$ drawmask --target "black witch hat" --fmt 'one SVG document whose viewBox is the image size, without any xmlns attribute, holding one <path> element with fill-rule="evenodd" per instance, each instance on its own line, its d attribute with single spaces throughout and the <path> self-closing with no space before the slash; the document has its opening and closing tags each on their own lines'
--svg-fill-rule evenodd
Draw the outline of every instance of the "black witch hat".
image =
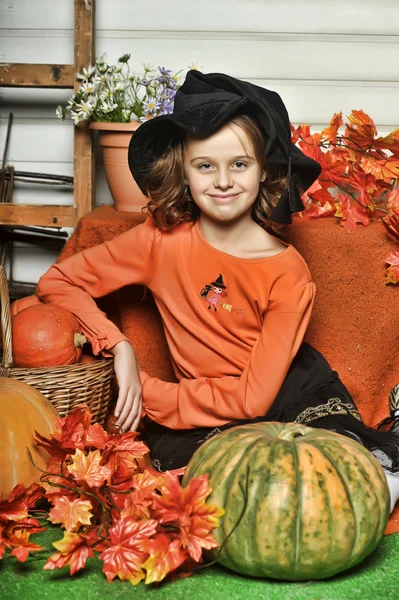
<svg viewBox="0 0 399 600">
<path fill-rule="evenodd" d="M 287 175 L 287 186 L 273 212 L 271 220 L 281 223 L 290 223 L 292 213 L 300 211 L 304 208 L 296 183 L 305 191 L 318 177 L 321 171 L 320 164 L 307 156 L 296 146 L 292 143 L 289 116 L 283 101 L 277 93 L 251 83 L 218 73 L 204 74 L 196 70 L 189 70 L 183 85 L 176 91 L 173 113 L 156 117 L 142 124 L 132 136 L 128 153 L 129 166 L 135 180 L 142 191 L 146 195 L 146 176 L 153 162 L 166 151 L 174 139 L 180 139 L 183 131 L 208 136 L 215 132 L 236 115 L 245 114 L 254 117 L 264 133 L 266 140 L 265 156 L 270 163 L 280 165 L 282 176 Z"/>
<path fill-rule="evenodd" d="M 226 289 L 226 287 L 223 282 L 223 278 L 221 274 L 220 274 L 216 280 L 211 282 L 211 285 L 221 288 Z"/>
</svg>

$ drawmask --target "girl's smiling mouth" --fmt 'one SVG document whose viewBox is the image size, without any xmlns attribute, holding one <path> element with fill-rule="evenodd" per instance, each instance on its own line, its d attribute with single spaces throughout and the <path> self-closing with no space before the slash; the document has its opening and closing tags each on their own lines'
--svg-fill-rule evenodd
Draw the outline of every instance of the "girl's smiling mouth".
<svg viewBox="0 0 399 600">
<path fill-rule="evenodd" d="M 223 204 L 231 202 L 235 200 L 239 195 L 239 193 L 233 195 L 232 194 L 228 195 L 209 195 L 216 204 Z"/>
</svg>

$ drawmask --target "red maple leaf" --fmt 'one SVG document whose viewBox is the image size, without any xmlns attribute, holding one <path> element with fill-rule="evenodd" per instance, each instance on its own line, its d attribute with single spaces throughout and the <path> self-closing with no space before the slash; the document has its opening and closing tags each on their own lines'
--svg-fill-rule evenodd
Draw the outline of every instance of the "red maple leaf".
<svg viewBox="0 0 399 600">
<path fill-rule="evenodd" d="M 56 422 L 56 429 L 50 438 L 45 438 L 36 432 L 36 440 L 38 445 L 44 447 L 52 457 L 60 458 L 64 458 L 69 454 L 74 453 L 77 448 L 81 450 L 92 448 L 103 449 L 108 438 L 108 434 L 104 430 L 99 424 L 91 425 L 91 416 L 88 408 L 84 406 L 75 409 L 68 415 L 63 418 L 58 418 Z"/>
<path fill-rule="evenodd" d="M 335 113 L 330 122 L 330 125 L 326 128 L 322 130 L 321 134 L 322 138 L 335 144 L 337 143 L 337 137 L 339 128 L 343 125 L 342 111 L 339 113 Z"/>
<path fill-rule="evenodd" d="M 109 547 L 101 553 L 100 557 L 104 562 L 103 572 L 105 573 L 108 581 L 112 581 L 117 575 L 122 580 L 130 581 L 133 585 L 138 583 L 145 577 L 142 566 L 149 556 L 146 552 L 142 550 L 142 542 L 156 533 L 157 521 L 153 519 L 137 521 L 131 517 L 127 517 L 121 519 L 109 529 Z"/>
<path fill-rule="evenodd" d="M 111 474 L 111 469 L 107 466 L 101 466 L 100 463 L 102 462 L 103 458 L 98 450 L 90 451 L 87 456 L 81 449 L 77 449 L 75 454 L 71 458 L 72 463 L 68 465 L 67 469 L 78 482 L 84 482 L 91 488 L 101 487 Z"/>
<path fill-rule="evenodd" d="M 383 225 L 389 234 L 393 236 L 395 239 L 399 241 L 399 215 L 393 214 L 394 215 L 390 215 L 384 216 L 381 220 L 381 221 Z M 388 260 L 385 262 L 389 262 Z"/>
<path fill-rule="evenodd" d="M 386 270 L 386 276 L 385 285 L 390 283 L 395 284 L 399 284 L 399 251 L 395 251 L 386 258 L 385 262 L 391 266 Z"/>
<path fill-rule="evenodd" d="M 341 224 L 346 230 L 349 233 L 355 229 L 358 223 L 362 223 L 364 225 L 368 225 L 370 221 L 370 218 L 365 211 L 354 201 L 352 203 L 348 195 L 338 194 L 337 197 L 337 209 L 336 216 L 341 218 L 340 226 Z"/>
<path fill-rule="evenodd" d="M 390 183 L 392 179 L 396 179 L 399 178 L 399 159 L 391 158 L 376 160 L 374 158 L 362 157 L 360 160 L 360 165 L 364 172 L 373 175 L 376 179 L 386 181 L 384 182 Z"/>
<path fill-rule="evenodd" d="M 15 527 L 13 530 L 8 533 L 9 547 L 13 548 L 9 556 L 14 556 L 21 562 L 25 562 L 28 557 L 30 552 L 35 552 L 39 551 L 43 549 L 43 547 L 33 543 L 28 540 L 32 532 L 27 529 L 19 527 Z M 46 528 L 38 528 L 38 530 L 42 531 Z"/>
<path fill-rule="evenodd" d="M 385 149 L 389 149 L 394 155 L 399 155 L 399 129 L 395 129 L 386 136 L 375 139 L 374 143 L 375 147 L 381 150 Z"/>
<path fill-rule="evenodd" d="M 361 110 L 353 110 L 351 114 L 348 116 L 348 120 L 353 125 L 347 125 L 345 133 L 345 136 L 348 137 L 355 147 L 364 150 L 368 149 L 374 145 L 374 140 L 377 130 L 374 121 L 365 113 Z"/>
<path fill-rule="evenodd" d="M 372 210 L 374 209 L 374 205 L 371 199 L 377 188 L 375 177 L 370 173 L 366 173 L 360 169 L 358 166 L 351 164 L 348 171 L 348 181 L 351 186 L 359 191 L 358 201 L 365 207 L 367 207 Z"/>
<path fill-rule="evenodd" d="M 81 525 L 90 525 L 93 507 L 91 502 L 88 500 L 83 500 L 79 498 L 72 500 L 66 496 L 64 496 L 59 498 L 55 499 L 54 506 L 50 511 L 48 520 L 53 523 L 59 523 L 67 530 L 71 532 L 77 531 Z"/>
<path fill-rule="evenodd" d="M 150 518 L 154 491 L 160 487 L 162 483 L 162 478 L 161 474 L 147 469 L 140 473 L 133 475 L 130 485 L 132 490 L 128 495 L 122 494 L 119 499 L 123 502 L 120 518 L 129 517 L 133 517 L 137 520 L 141 518 Z"/>
<path fill-rule="evenodd" d="M 93 557 L 93 548 L 98 540 L 98 538 L 94 532 L 87 535 L 79 534 L 65 531 L 63 538 L 57 542 L 54 542 L 53 545 L 58 551 L 49 558 L 43 568 L 45 570 L 53 570 L 57 568 L 61 568 L 67 565 L 70 565 L 70 575 L 85 567 L 88 556 Z"/>
<path fill-rule="evenodd" d="M 20 521 L 28 517 L 28 511 L 33 501 L 38 501 L 37 493 L 40 488 L 35 484 L 28 489 L 27 490 L 23 484 L 17 484 L 10 493 L 8 499 L 4 500 L 0 499 L 0 523 L 5 523 L 9 521 Z"/>
<path fill-rule="evenodd" d="M 169 536 L 163 533 L 159 533 L 154 538 L 144 541 L 142 546 L 149 556 L 147 560 L 143 563 L 142 567 L 146 572 L 145 583 L 148 584 L 161 581 L 170 573 L 182 565 L 188 556 L 187 552 L 182 548 L 180 539 L 171 540 Z"/>
<path fill-rule="evenodd" d="M 120 435 L 116 434 L 112 435 L 108 440 L 103 455 L 103 463 L 108 465 L 112 472 L 112 485 L 116 485 L 131 478 L 138 469 L 138 459 L 142 459 L 149 451 L 148 447 L 141 441 L 134 441 L 138 434 L 137 432 L 128 432 Z"/>
<path fill-rule="evenodd" d="M 208 476 L 203 476 L 190 480 L 186 488 L 181 487 L 177 477 L 168 472 L 162 474 L 164 481 L 161 489 L 162 495 L 154 495 L 153 502 L 155 511 L 154 516 L 163 524 L 173 525 L 179 528 L 179 535 L 183 546 L 195 561 L 200 562 L 203 548 L 209 549 L 219 546 L 210 533 L 213 528 L 218 527 L 218 519 L 224 514 L 224 510 L 214 505 L 205 504 L 206 498 L 212 493 L 208 485 Z"/>
<path fill-rule="evenodd" d="M 398 215 L 399 217 L 399 189 L 393 189 L 388 192 L 386 196 L 387 204 L 387 208 Z"/>
<path fill-rule="evenodd" d="M 67 496 L 72 499 L 78 497 L 77 493 L 73 489 L 75 486 L 74 482 L 69 480 L 71 477 L 67 469 L 67 465 L 65 460 L 60 458 L 50 457 L 47 464 L 46 470 L 46 474 L 43 474 L 41 478 L 41 484 L 45 491 L 47 500 L 54 503 L 56 497 Z"/>
</svg>

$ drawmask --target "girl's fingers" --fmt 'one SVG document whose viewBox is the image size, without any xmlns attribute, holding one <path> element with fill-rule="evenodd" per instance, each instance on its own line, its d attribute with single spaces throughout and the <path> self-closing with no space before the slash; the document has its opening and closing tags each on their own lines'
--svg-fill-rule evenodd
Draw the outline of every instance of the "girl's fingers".
<svg viewBox="0 0 399 600">
<path fill-rule="evenodd" d="M 122 397 L 121 404 L 121 408 L 119 417 L 115 425 L 122 426 L 124 429 L 124 424 L 126 420 L 129 415 L 133 405 L 133 401 L 134 395 L 132 391 L 126 391 Z M 117 403 L 119 403 L 119 398 Z"/>
<path fill-rule="evenodd" d="M 140 397 L 140 399 L 137 415 L 132 424 L 130 428 L 131 431 L 136 431 L 138 427 L 141 418 L 142 410 L 142 401 Z"/>
<path fill-rule="evenodd" d="M 130 413 L 126 419 L 123 425 L 123 427 L 124 431 L 131 430 L 132 424 L 136 421 L 138 413 L 141 395 L 139 394 L 134 397 L 133 405 L 132 405 Z"/>
<path fill-rule="evenodd" d="M 115 417 L 121 416 L 120 415 L 121 411 L 125 403 L 127 394 L 127 390 L 120 388 L 119 391 L 117 401 L 114 412 Z"/>
</svg>

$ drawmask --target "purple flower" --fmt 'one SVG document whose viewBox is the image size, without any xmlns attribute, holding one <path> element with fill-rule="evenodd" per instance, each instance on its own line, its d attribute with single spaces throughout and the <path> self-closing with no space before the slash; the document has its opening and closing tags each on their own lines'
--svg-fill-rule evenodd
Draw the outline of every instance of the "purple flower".
<svg viewBox="0 0 399 600">
<path fill-rule="evenodd" d="M 172 71 L 167 69 L 164 67 L 162 67 L 158 66 L 158 69 L 161 74 L 166 76 L 170 76 L 172 72 Z"/>
</svg>

